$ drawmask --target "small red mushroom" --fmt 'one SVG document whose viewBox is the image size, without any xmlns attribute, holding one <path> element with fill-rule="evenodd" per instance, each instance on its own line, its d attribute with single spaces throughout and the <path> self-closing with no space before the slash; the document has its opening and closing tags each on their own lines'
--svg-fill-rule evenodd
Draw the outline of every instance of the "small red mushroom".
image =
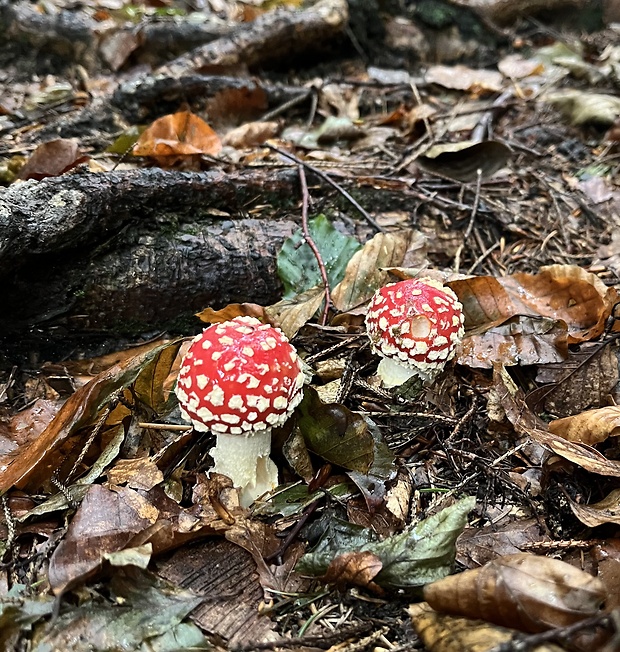
<svg viewBox="0 0 620 652">
<path fill-rule="evenodd" d="M 179 401 L 182 416 L 193 424 L 195 430 L 210 431 L 216 433 L 216 446 L 210 451 L 215 463 L 213 470 L 231 478 L 234 486 L 239 488 L 241 505 L 247 506 L 257 498 L 277 485 L 277 467 L 269 458 L 271 446 L 271 429 L 284 423 L 302 399 L 304 379 L 301 362 L 294 348 L 280 329 L 264 324 L 252 317 L 237 317 L 230 321 L 211 325 L 193 340 L 182 361 L 175 391 Z"/>
<path fill-rule="evenodd" d="M 430 278 L 399 281 L 380 288 L 371 300 L 366 318 L 367 331 L 374 352 L 383 357 L 377 371 L 385 386 L 392 387 L 399 385 L 415 375 L 426 381 L 432 381 L 454 355 L 457 344 L 461 342 L 464 332 L 462 306 L 453 290 Z"/>
</svg>

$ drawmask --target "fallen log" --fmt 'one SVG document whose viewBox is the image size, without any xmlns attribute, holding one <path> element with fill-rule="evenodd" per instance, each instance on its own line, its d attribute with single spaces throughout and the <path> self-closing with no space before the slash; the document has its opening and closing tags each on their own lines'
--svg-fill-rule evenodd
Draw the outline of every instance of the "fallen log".
<svg viewBox="0 0 620 652">
<path fill-rule="evenodd" d="M 266 171 L 262 170 L 229 174 L 219 171 L 192 173 L 144 169 L 98 174 L 83 173 L 16 184 L 0 194 L 0 276 L 3 286 L 3 310 L 0 316 L 0 334 L 51 321 L 70 325 L 72 330 L 110 330 L 126 333 L 169 327 L 208 305 L 220 306 L 232 301 L 274 302 L 281 295 L 274 259 L 283 241 L 296 227 L 292 220 L 282 215 L 298 194 L 296 173 L 291 170 Z M 260 210 L 251 218 L 248 213 L 260 204 Z"/>
</svg>

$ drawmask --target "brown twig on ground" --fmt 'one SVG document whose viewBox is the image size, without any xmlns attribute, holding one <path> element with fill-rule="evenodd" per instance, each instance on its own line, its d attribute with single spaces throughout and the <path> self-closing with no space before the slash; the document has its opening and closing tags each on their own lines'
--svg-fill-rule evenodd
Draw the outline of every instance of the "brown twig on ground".
<svg viewBox="0 0 620 652">
<path fill-rule="evenodd" d="M 320 170 L 286 151 L 267 143 L 266 146 L 273 151 L 293 161 L 298 165 L 302 166 L 313 173 L 336 189 L 340 193 L 359 211 L 369 224 L 379 232 L 385 231 L 352 196 L 343 188 L 326 174 Z"/>
<path fill-rule="evenodd" d="M 321 326 L 326 324 L 329 311 L 331 304 L 331 299 L 329 281 L 323 260 L 320 252 L 316 244 L 310 234 L 308 224 L 308 216 L 309 194 L 307 182 L 303 166 L 299 164 L 298 169 L 302 192 L 302 230 L 305 241 L 312 251 L 316 259 L 324 287 L 325 303 L 323 314 L 321 320 Z"/>
</svg>

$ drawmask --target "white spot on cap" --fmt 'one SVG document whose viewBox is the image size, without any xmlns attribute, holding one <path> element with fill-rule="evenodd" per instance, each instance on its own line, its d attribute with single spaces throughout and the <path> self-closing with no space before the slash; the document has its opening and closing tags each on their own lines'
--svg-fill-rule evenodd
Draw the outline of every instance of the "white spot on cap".
<svg viewBox="0 0 620 652">
<path fill-rule="evenodd" d="M 236 367 L 235 362 L 231 361 L 229 361 L 223 365 L 223 369 L 226 371 L 231 371 Z"/>
<path fill-rule="evenodd" d="M 438 335 L 434 338 L 433 345 L 436 347 L 444 346 L 448 344 L 449 343 L 448 338 L 442 335 Z"/>
<path fill-rule="evenodd" d="M 206 407 L 202 407 L 196 410 L 196 414 L 201 420 L 205 421 L 205 422 L 214 418 L 214 414 L 207 408 Z"/>
<path fill-rule="evenodd" d="M 246 386 L 249 389 L 254 389 L 260 386 L 260 382 L 259 379 L 254 376 L 250 374 L 247 374 L 248 380 Z"/>
<path fill-rule="evenodd" d="M 256 420 L 258 416 L 258 413 L 254 412 L 251 412 L 247 414 L 246 419 L 247 421 L 251 422 Z"/>
<path fill-rule="evenodd" d="M 273 403 L 273 407 L 278 410 L 283 410 L 287 407 L 288 403 L 288 400 L 283 396 L 278 396 L 274 399 Z"/>
<path fill-rule="evenodd" d="M 244 406 L 244 401 L 241 395 L 236 394 L 232 396 L 228 402 L 228 407 L 231 409 L 241 410 Z"/>
<path fill-rule="evenodd" d="M 264 375 L 268 373 L 270 368 L 268 364 L 264 363 L 263 364 L 259 364 L 256 368 L 260 375 Z"/>
<path fill-rule="evenodd" d="M 229 431 L 229 427 L 227 425 L 219 423 L 216 423 L 211 426 L 211 430 L 215 432 L 219 432 L 226 433 Z"/>
<path fill-rule="evenodd" d="M 385 330 L 388 328 L 388 321 L 385 317 L 381 317 L 379 320 L 379 325 L 380 329 Z"/>
<path fill-rule="evenodd" d="M 238 415 L 230 414 L 225 413 L 220 415 L 220 419 L 227 424 L 236 425 L 240 423 L 241 419 Z"/>
<path fill-rule="evenodd" d="M 202 390 L 206 387 L 209 382 L 209 378 L 205 375 L 203 374 L 199 374 L 201 375 L 196 376 L 196 380 L 198 387 Z"/>
<path fill-rule="evenodd" d="M 233 338 L 227 335 L 223 335 L 225 336 L 219 337 L 218 341 L 221 345 L 226 346 L 231 346 L 234 342 Z"/>
<path fill-rule="evenodd" d="M 265 339 L 265 343 L 268 345 L 269 349 L 275 349 L 277 345 L 277 340 L 273 337 L 270 336 Z"/>
<path fill-rule="evenodd" d="M 224 403 L 224 393 L 220 386 L 216 386 L 206 395 L 205 399 L 211 404 L 216 407 L 222 406 Z"/>
<path fill-rule="evenodd" d="M 282 415 L 281 414 L 273 413 L 269 413 L 265 418 L 265 422 L 271 425 L 276 425 L 280 423 L 282 419 Z"/>
<path fill-rule="evenodd" d="M 212 360 L 215 361 L 220 360 L 218 359 L 222 356 L 222 352 L 220 351 L 215 351 L 212 355 Z"/>
<path fill-rule="evenodd" d="M 208 349 L 212 346 L 212 342 L 210 340 L 206 339 L 204 341 L 203 339 L 202 345 L 201 345 L 204 350 Z"/>
<path fill-rule="evenodd" d="M 254 355 L 254 351 L 251 347 L 247 346 L 245 347 L 243 347 L 242 351 L 244 355 L 245 355 L 248 357 L 253 357 Z"/>
<path fill-rule="evenodd" d="M 269 399 L 263 396 L 251 395 L 246 396 L 246 404 L 250 407 L 255 407 L 260 412 L 262 412 L 269 408 L 270 403 Z"/>
</svg>

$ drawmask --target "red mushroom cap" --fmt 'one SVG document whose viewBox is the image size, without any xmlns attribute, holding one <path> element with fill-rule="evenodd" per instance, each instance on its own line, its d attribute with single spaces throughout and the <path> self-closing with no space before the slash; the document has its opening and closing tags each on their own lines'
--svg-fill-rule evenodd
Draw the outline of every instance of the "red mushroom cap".
<svg viewBox="0 0 620 652">
<path fill-rule="evenodd" d="M 252 317 L 237 317 L 230 321 L 211 325 L 193 340 L 182 362 L 175 391 L 184 417 L 191 421 L 197 430 L 238 435 L 271 428 L 283 424 L 301 400 L 304 381 L 301 363 L 294 348 L 280 329 L 264 324 Z"/>
<path fill-rule="evenodd" d="M 430 278 L 405 280 L 379 288 L 371 300 L 366 318 L 367 332 L 375 352 L 403 366 L 412 368 L 418 376 L 426 380 L 437 374 L 454 355 L 457 344 L 461 341 L 464 332 L 462 307 L 455 293 L 449 288 Z"/>
</svg>

